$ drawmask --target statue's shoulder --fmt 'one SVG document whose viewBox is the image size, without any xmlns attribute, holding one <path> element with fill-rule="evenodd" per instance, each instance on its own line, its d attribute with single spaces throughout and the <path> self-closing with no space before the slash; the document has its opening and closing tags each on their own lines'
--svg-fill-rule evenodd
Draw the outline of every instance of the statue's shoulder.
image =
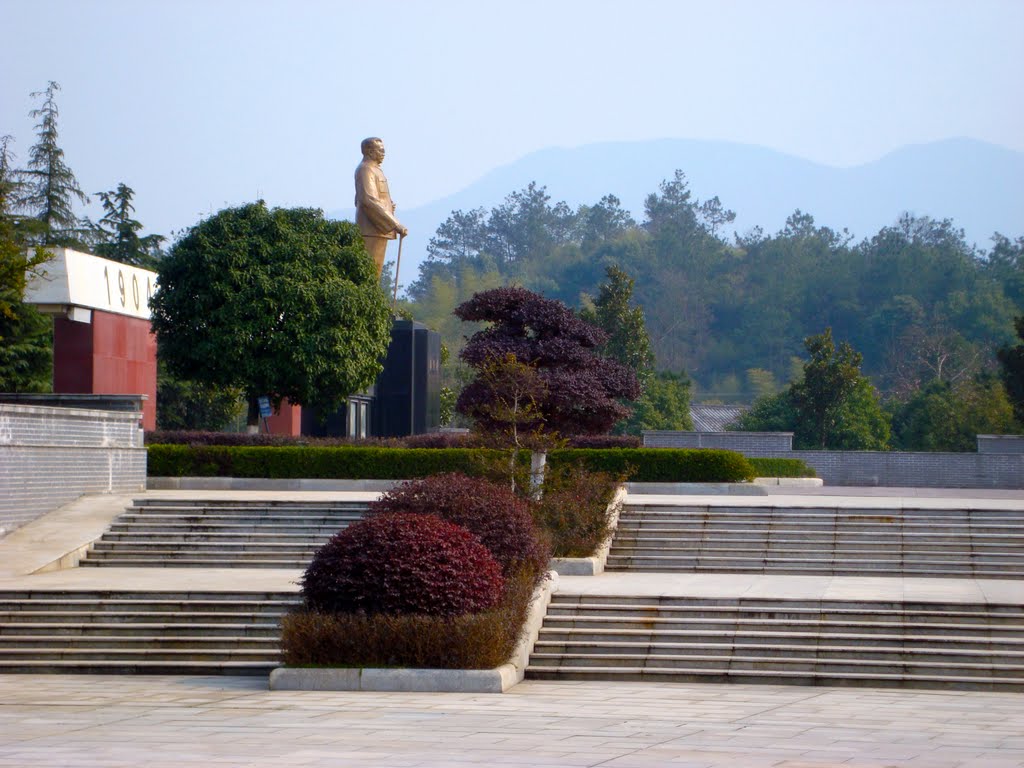
<svg viewBox="0 0 1024 768">
<path fill-rule="evenodd" d="M 356 178 L 368 176 L 378 178 L 384 178 L 384 174 L 380 166 L 368 160 L 365 159 L 356 167 L 355 174 Z"/>
</svg>

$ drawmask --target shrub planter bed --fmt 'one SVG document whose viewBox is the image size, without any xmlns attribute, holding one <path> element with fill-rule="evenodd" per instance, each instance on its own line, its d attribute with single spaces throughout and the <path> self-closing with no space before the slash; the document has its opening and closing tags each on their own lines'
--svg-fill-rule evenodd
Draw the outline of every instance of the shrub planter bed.
<svg viewBox="0 0 1024 768">
<path fill-rule="evenodd" d="M 598 575 L 604 572 L 611 544 L 615 534 L 622 504 L 627 494 L 626 485 L 620 485 L 608 507 L 609 513 L 609 533 L 590 557 L 552 557 L 551 562 L 552 570 L 563 576 L 591 576 Z"/>
<path fill-rule="evenodd" d="M 506 663 L 494 668 L 482 670 L 392 668 L 279 667 L 271 672 L 269 682 L 270 690 L 413 692 L 442 692 L 503 693 L 522 681 L 531 654 L 553 592 L 557 589 L 558 575 L 553 570 L 535 591 L 522 634 L 512 656 Z"/>
<path fill-rule="evenodd" d="M 219 477 L 285 479 L 328 479 L 395 480 L 417 478 L 448 472 L 459 472 L 469 475 L 485 474 L 487 469 L 507 461 L 508 452 L 482 448 L 448 448 L 434 449 L 361 447 L 176 445 L 155 444 L 147 446 L 149 475 L 159 477 Z M 605 472 L 637 482 L 697 482 L 742 483 L 769 472 L 757 471 L 741 453 L 714 449 L 625 448 L 576 449 L 550 450 L 547 461 L 553 471 L 575 464 L 589 471 Z M 530 454 L 523 451 L 521 461 L 529 462 Z"/>
<path fill-rule="evenodd" d="M 271 688 L 401 691 L 420 690 L 502 692 L 521 680 L 555 583 L 549 579 L 550 547 L 538 532 L 527 501 L 515 495 L 509 485 L 450 472 L 412 481 L 391 489 L 369 505 L 366 517 L 338 532 L 316 552 L 301 580 L 303 606 L 282 617 L 281 644 L 283 667 L 271 675 Z"/>
</svg>

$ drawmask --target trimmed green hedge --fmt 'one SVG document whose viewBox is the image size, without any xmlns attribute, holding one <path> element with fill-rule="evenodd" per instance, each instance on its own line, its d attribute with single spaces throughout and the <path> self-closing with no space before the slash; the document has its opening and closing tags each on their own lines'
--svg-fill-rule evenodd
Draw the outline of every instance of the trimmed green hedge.
<svg viewBox="0 0 1024 768">
<path fill-rule="evenodd" d="M 793 458 L 747 458 L 753 466 L 757 477 L 784 477 L 788 478 L 817 477 L 816 471 L 802 460 Z"/>
<path fill-rule="evenodd" d="M 742 454 L 728 450 L 703 449 L 636 448 L 632 449 L 561 449 L 550 452 L 548 460 L 554 467 L 567 464 L 579 464 L 589 471 L 609 473 L 636 482 L 740 482 L 752 480 L 756 475 L 753 466 Z"/>
<path fill-rule="evenodd" d="M 471 475 L 480 474 L 485 467 L 494 465 L 504 452 L 491 449 L 421 449 L 297 446 L 200 446 L 148 445 L 148 475 L 164 477 L 199 477 L 359 479 L 410 479 L 445 472 L 460 472 Z M 749 480 L 757 475 L 752 464 L 739 453 L 708 449 L 559 449 L 548 454 L 553 467 L 578 464 L 591 471 L 605 472 L 639 482 L 739 482 Z M 529 454 L 524 451 L 523 460 L 529 461 Z"/>
<path fill-rule="evenodd" d="M 148 475 L 164 477 L 227 477 L 288 479 L 305 478 L 328 479 L 411 479 L 444 472 L 461 472 L 472 475 L 479 474 L 482 466 L 488 460 L 497 460 L 502 451 L 483 449 L 422 449 L 292 446 L 262 446 L 258 447 L 224 446 L 150 445 L 148 449 Z"/>
</svg>

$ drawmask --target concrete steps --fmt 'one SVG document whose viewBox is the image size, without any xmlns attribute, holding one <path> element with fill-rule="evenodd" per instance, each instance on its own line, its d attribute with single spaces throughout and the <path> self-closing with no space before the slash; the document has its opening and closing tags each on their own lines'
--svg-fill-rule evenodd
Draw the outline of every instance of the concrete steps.
<svg viewBox="0 0 1024 768">
<path fill-rule="evenodd" d="M 232 567 L 301 569 L 306 566 L 314 554 L 329 538 L 348 525 L 362 518 L 367 505 L 360 502 L 312 502 L 167 499 L 138 499 L 120 516 L 94 545 L 79 564 L 85 567 Z"/>
<path fill-rule="evenodd" d="M 722 572 L 827 575 L 910 576 L 1024 579 L 1024 511 L 908 508 L 878 509 L 717 506 L 667 506 L 630 504 L 623 510 L 607 563 L 608 571 Z"/>
<path fill-rule="evenodd" d="M 600 596 L 575 596 L 555 593 L 529 663 L 527 677 L 535 679 L 639 680 L 774 683 L 930 688 L 959 688 L 1024 691 L 1024 605 L 968 605 L 962 604 Z"/>
<path fill-rule="evenodd" d="M 281 616 L 300 601 L 296 593 L 219 593 L 27 591 L 0 593 L 0 673 L 31 672 L 261 675 L 278 665 Z"/>
</svg>

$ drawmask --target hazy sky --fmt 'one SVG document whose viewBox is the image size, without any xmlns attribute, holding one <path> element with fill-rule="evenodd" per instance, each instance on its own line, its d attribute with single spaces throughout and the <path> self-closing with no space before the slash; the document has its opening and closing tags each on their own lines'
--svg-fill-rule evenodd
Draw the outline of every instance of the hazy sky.
<svg viewBox="0 0 1024 768">
<path fill-rule="evenodd" d="M 201 215 L 263 196 L 272 205 L 311 205 L 329 210 L 352 206 L 352 173 L 363 136 L 380 135 L 388 147 L 385 167 L 400 212 L 457 191 L 487 171 L 537 149 L 615 140 L 699 138 L 758 144 L 832 165 L 859 165 L 904 145 L 964 135 L 1024 151 L 1024 0 L 840 0 L 560 1 L 493 3 L 482 0 L 378 3 L 320 0 L 0 0 L 0 134 L 13 134 L 18 161 L 23 163 L 34 140 L 29 93 L 59 81 L 60 132 L 67 160 L 87 193 L 111 189 L 121 180 L 136 190 L 137 216 L 149 232 L 165 234 L 194 224 Z"/>
</svg>

